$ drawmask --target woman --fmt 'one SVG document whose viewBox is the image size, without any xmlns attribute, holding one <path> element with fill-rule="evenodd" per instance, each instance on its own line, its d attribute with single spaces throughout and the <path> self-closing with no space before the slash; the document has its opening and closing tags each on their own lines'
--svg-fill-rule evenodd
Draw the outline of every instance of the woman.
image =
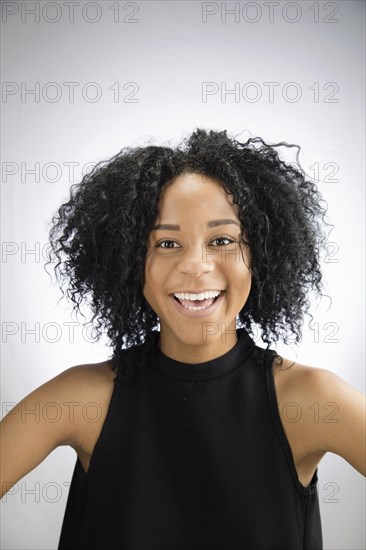
<svg viewBox="0 0 366 550">
<path fill-rule="evenodd" d="M 318 218 L 323 214 L 318 190 L 300 170 L 281 161 L 274 147 L 257 138 L 241 143 L 220 132 L 197 130 L 177 149 L 153 146 L 123 150 L 104 165 L 99 165 L 71 190 L 69 201 L 60 207 L 50 232 L 50 260 L 57 260 L 55 271 L 60 280 L 69 282 L 66 292 L 77 310 L 84 299 L 91 303 L 98 337 L 106 332 L 114 350 L 110 360 L 97 364 L 79 365 L 68 369 L 27 396 L 2 422 L 2 494 L 37 465 L 58 445 L 71 445 L 77 454 L 58 550 L 99 548 L 155 550 L 207 549 L 322 549 L 322 535 L 317 489 L 317 465 L 328 451 L 339 455 L 365 476 L 364 396 L 329 370 L 298 364 L 279 356 L 270 346 L 281 336 L 287 344 L 290 331 L 299 343 L 303 316 L 309 308 L 308 290 L 322 291 L 318 248 L 325 241 Z M 50 402 L 73 404 L 73 414 L 64 414 L 59 423 L 21 421 L 21 405 Z M 253 325 L 259 325 L 266 350 L 256 345 L 252 338 Z M 96 418 L 86 413 L 92 404 L 100 414 Z M 320 415 L 315 422 L 314 406 Z"/>
</svg>

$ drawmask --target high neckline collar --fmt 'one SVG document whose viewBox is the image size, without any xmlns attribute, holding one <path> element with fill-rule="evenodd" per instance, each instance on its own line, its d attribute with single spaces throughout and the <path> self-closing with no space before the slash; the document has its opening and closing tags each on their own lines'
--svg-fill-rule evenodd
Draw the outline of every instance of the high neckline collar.
<svg viewBox="0 0 366 550">
<path fill-rule="evenodd" d="M 170 378 L 180 380 L 191 381 L 208 380 L 220 377 L 232 371 L 246 360 L 252 352 L 255 346 L 255 343 L 244 328 L 237 328 L 237 342 L 228 352 L 214 359 L 205 362 L 190 364 L 178 361 L 171 358 L 164 354 L 158 347 L 158 341 L 160 333 L 156 332 L 151 358 L 153 366 L 162 374 Z"/>
</svg>

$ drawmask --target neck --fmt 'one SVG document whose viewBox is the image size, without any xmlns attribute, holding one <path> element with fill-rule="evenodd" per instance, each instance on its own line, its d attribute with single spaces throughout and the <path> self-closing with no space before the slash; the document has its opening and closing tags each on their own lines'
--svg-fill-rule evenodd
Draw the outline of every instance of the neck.
<svg viewBox="0 0 366 550">
<path fill-rule="evenodd" d="M 178 334 L 163 326 L 161 328 L 158 344 L 160 351 L 170 358 L 177 361 L 189 364 L 202 363 L 212 360 L 223 355 L 232 349 L 237 344 L 236 321 L 235 319 L 224 332 L 219 332 L 203 337 L 199 330 L 187 330 L 183 333 Z"/>
</svg>

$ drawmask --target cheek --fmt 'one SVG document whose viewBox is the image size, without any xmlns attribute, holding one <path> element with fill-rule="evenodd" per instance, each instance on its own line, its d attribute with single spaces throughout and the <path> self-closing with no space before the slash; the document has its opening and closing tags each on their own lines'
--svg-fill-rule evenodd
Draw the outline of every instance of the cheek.
<svg viewBox="0 0 366 550">
<path fill-rule="evenodd" d="M 248 295 L 251 287 L 252 276 L 249 270 L 245 264 L 241 263 L 242 264 L 238 264 L 233 275 L 234 276 L 233 280 L 234 286 L 237 290 L 239 292 L 244 295 Z"/>
<path fill-rule="evenodd" d="M 234 286 L 240 287 L 244 284 L 250 284 L 251 280 L 250 263 L 250 258 L 249 254 L 247 250 L 243 249 L 244 250 L 236 250 L 234 254 L 228 254 L 223 257 L 223 262 L 222 267 L 226 272 L 226 276 L 231 279 Z"/>
<path fill-rule="evenodd" d="M 158 295 L 162 288 L 164 276 L 163 270 L 161 264 L 156 257 L 152 255 L 148 255 L 145 260 L 144 277 L 145 282 L 143 289 L 143 294 L 150 304 L 155 301 L 155 295 Z"/>
<path fill-rule="evenodd" d="M 252 280 L 252 276 L 250 271 L 247 265 L 241 259 L 241 263 L 237 263 L 233 262 L 235 266 L 233 264 L 231 274 L 228 278 L 231 283 L 233 304 L 237 311 L 238 312 L 243 308 L 247 301 L 251 290 Z"/>
<path fill-rule="evenodd" d="M 250 293 L 252 281 L 252 276 L 250 271 L 248 267 L 248 263 L 246 258 L 244 257 L 246 264 L 241 257 L 240 262 L 232 261 L 227 267 L 226 277 L 230 287 L 232 291 L 232 298 L 234 299 L 235 303 L 240 304 L 240 308 L 244 305 L 247 300 Z"/>
</svg>

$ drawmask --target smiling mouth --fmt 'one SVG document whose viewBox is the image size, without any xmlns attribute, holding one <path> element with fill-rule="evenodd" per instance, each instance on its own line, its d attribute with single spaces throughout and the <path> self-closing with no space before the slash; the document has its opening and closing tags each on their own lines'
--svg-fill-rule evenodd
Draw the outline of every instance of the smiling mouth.
<svg viewBox="0 0 366 550">
<path fill-rule="evenodd" d="M 173 294 L 170 295 L 186 309 L 192 310 L 196 311 L 209 308 L 213 303 L 217 301 L 218 297 L 219 299 L 225 291 L 221 291 L 219 295 L 213 298 L 209 298 L 200 300 L 187 300 L 189 299 L 180 300 Z"/>
</svg>

